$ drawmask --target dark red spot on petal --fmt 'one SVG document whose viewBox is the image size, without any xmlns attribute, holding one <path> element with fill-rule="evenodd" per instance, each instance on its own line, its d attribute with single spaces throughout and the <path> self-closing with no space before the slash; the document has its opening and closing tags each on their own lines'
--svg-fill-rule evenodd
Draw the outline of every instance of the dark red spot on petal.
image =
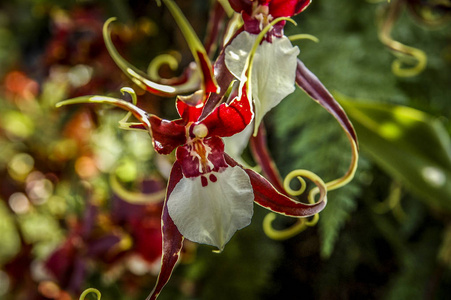
<svg viewBox="0 0 451 300">
<path fill-rule="evenodd" d="M 206 177 L 205 176 L 201 176 L 201 179 L 202 187 L 206 187 L 208 185 L 208 181 Z"/>
<path fill-rule="evenodd" d="M 217 177 L 213 174 L 209 174 L 211 175 L 209 177 L 210 181 L 215 182 L 217 181 Z"/>
</svg>

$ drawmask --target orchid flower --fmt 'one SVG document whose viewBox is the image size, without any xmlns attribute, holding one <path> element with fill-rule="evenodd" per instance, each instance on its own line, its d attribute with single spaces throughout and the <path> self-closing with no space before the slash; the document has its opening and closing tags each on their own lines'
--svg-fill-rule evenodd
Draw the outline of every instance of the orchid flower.
<svg viewBox="0 0 451 300">
<path fill-rule="evenodd" d="M 230 4 L 234 10 L 242 14 L 244 22 L 244 30 L 225 48 L 225 63 L 229 71 L 238 79 L 244 68 L 244 64 L 259 34 L 267 26 L 272 25 L 260 47 L 256 50 L 254 66 L 252 70 L 252 83 L 255 111 L 254 135 L 256 135 L 260 124 L 265 114 L 280 103 L 285 97 L 294 92 L 294 88 L 297 59 L 299 49 L 293 46 L 288 38 L 282 34 L 285 21 L 272 23 L 275 18 L 284 17 L 291 17 L 305 9 L 311 1 L 304 0 L 296 1 L 264 0 L 253 1 L 245 0 L 229 0 Z"/>
<path fill-rule="evenodd" d="M 303 11 L 310 4 L 311 0 L 229 0 L 230 5 L 234 11 L 241 14 L 244 24 L 243 29 L 225 48 L 225 63 L 228 70 L 233 74 L 236 79 L 241 80 L 241 75 L 246 66 L 246 58 L 254 54 L 254 66 L 251 71 L 251 76 L 245 79 L 251 81 L 252 97 L 255 116 L 252 143 L 253 152 L 264 173 L 279 190 L 291 195 L 296 195 L 297 191 L 292 191 L 287 183 L 282 186 L 280 177 L 266 149 L 262 142 L 261 129 L 261 122 L 266 113 L 277 105 L 287 96 L 295 91 L 295 83 L 301 88 L 313 99 L 334 116 L 344 130 L 350 142 L 352 151 L 352 159 L 348 170 L 345 175 L 326 184 L 327 191 L 336 189 L 348 183 L 353 177 L 357 167 L 358 155 L 358 149 L 357 138 L 353 127 L 342 108 L 314 74 L 308 70 L 302 61 L 298 59 L 299 49 L 291 44 L 290 39 L 283 34 L 284 21 L 275 23 L 274 20 L 281 17 L 291 17 Z M 285 231 L 277 232 L 269 226 L 275 215 L 268 215 L 265 231 L 270 236 L 280 238 L 291 236 L 304 228 L 307 224 L 305 219 L 299 220 L 297 226 Z M 240 153 L 245 145 L 250 136 L 250 131 L 246 129 L 242 134 L 239 141 L 237 136 L 232 143 L 238 145 L 234 151 Z M 309 177 L 304 170 L 295 170 L 287 176 L 285 182 L 289 182 L 288 178 L 293 178 L 297 175 Z M 264 39 L 255 51 L 253 48 L 259 36 L 268 26 L 272 28 L 265 33 Z M 247 136 L 243 135 L 245 131 L 249 132 Z"/>
<path fill-rule="evenodd" d="M 185 35 L 196 64 L 194 68 L 200 81 L 175 81 L 174 85 L 154 81 L 124 60 L 115 49 L 110 37 L 109 26 L 111 19 L 106 22 L 103 31 L 107 47 L 116 63 L 138 86 L 160 96 L 177 96 L 176 109 L 181 118 L 174 120 L 167 120 L 146 112 L 137 106 L 137 96 L 131 88 L 123 88 L 122 92 L 132 97 L 132 103 L 117 98 L 102 96 L 84 96 L 60 102 L 58 106 L 80 103 L 100 103 L 114 105 L 129 112 L 120 122 L 120 127 L 126 129 L 146 130 L 151 136 L 155 151 L 164 155 L 174 152 L 176 157 L 168 182 L 162 215 L 163 248 L 161 270 L 154 289 L 147 299 L 155 299 L 168 281 L 180 255 L 184 238 L 199 243 L 213 246 L 222 251 L 235 232 L 250 224 L 253 213 L 253 202 L 276 213 L 297 218 L 313 217 L 325 207 L 327 190 L 326 185 L 320 177 L 308 171 L 298 171 L 287 177 L 282 188 L 268 160 L 259 155 L 264 173 L 269 174 L 270 181 L 251 169 L 244 167 L 225 152 L 223 139 L 241 133 L 254 122 L 257 128 L 264 114 L 294 89 L 294 83 L 298 76 L 310 79 L 311 88 L 306 90 L 338 116 L 343 125 L 352 127 L 344 114 L 329 97 L 324 88 L 312 74 L 305 75 L 305 71 L 295 60 L 299 50 L 291 46 L 285 37 L 279 35 L 275 26 L 288 20 L 285 3 L 290 2 L 294 13 L 302 9 L 292 1 L 258 1 L 258 5 L 248 1 L 243 1 L 242 11 L 250 12 L 246 3 L 251 3 L 251 8 L 263 6 L 263 11 L 275 10 L 277 17 L 273 20 L 265 19 L 256 35 L 239 29 L 221 50 L 215 62 L 211 62 L 205 50 L 181 12 L 172 0 L 163 0 Z M 257 99 L 271 100 L 264 95 L 267 91 L 263 87 L 269 78 L 260 76 L 262 72 L 278 72 L 271 75 L 282 79 L 274 78 L 276 85 L 288 91 L 277 91 L 270 89 L 269 97 L 278 93 L 276 102 L 261 105 Z M 287 70 L 280 70 L 273 65 L 265 66 L 270 52 L 279 59 L 289 59 L 292 63 L 290 75 Z M 289 184 L 292 178 L 298 178 L 302 185 L 301 191 L 291 191 Z M 301 177 L 309 179 L 315 186 L 308 194 L 303 193 L 307 183 Z M 232 53 L 238 46 L 248 47 L 243 49 L 246 55 Z M 298 200 L 306 200 L 307 204 L 290 198 L 289 193 L 300 196 Z M 127 120 L 132 115 L 139 121 L 131 123 Z M 236 10 L 240 1 L 232 1 Z M 189 91 L 194 93 L 187 96 L 179 95 Z M 234 77 L 238 78 L 238 84 L 234 84 Z M 226 61 L 234 58 L 232 65 Z M 250 18 L 256 17 L 251 13 Z"/>
<path fill-rule="evenodd" d="M 305 204 L 291 199 L 278 191 L 263 177 L 252 170 L 243 168 L 224 152 L 224 145 L 221 138 L 233 135 L 243 130 L 252 120 L 253 114 L 247 91 L 247 84 L 243 84 L 239 95 L 229 103 L 223 103 L 212 111 L 206 118 L 200 119 L 204 104 L 201 100 L 195 105 L 188 104 L 179 97 L 176 106 L 181 119 L 171 121 L 162 119 L 154 115 L 150 115 L 134 105 L 123 100 L 101 96 L 81 97 L 60 102 L 59 106 L 69 104 L 88 102 L 93 103 L 108 103 L 125 109 L 132 113 L 140 122 L 130 125 L 131 128 L 146 129 L 151 133 L 155 150 L 161 154 L 168 154 L 176 149 L 176 161 L 173 166 L 168 184 L 162 217 L 163 248 L 162 265 L 157 284 L 149 299 L 155 299 L 168 280 L 179 256 L 184 238 L 200 243 L 215 246 L 221 251 L 236 231 L 250 224 L 253 212 L 253 202 L 281 214 L 296 217 L 306 217 L 314 215 L 325 207 L 326 192 L 319 177 L 315 183 L 320 189 L 320 201 L 313 204 Z M 190 96 L 190 103 L 199 98 L 197 93 Z M 126 91 L 135 99 L 135 94 L 128 89 Z"/>
</svg>

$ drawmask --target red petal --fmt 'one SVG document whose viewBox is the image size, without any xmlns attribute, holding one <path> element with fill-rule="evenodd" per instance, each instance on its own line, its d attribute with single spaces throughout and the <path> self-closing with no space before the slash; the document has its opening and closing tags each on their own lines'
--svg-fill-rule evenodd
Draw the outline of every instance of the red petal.
<svg viewBox="0 0 451 300">
<path fill-rule="evenodd" d="M 255 201 L 258 204 L 270 210 L 280 214 L 295 217 L 306 217 L 314 215 L 322 211 L 326 204 L 326 189 L 321 187 L 320 183 L 316 185 L 320 188 L 320 198 L 321 200 L 314 204 L 305 204 L 294 200 L 280 193 L 263 177 L 257 173 L 249 169 L 243 168 L 249 177 L 254 191 Z M 225 158 L 228 164 L 232 167 L 238 165 L 231 157 L 225 154 Z"/>
<path fill-rule="evenodd" d="M 269 2 L 269 12 L 274 18 L 283 17 L 291 17 L 298 14 L 304 10 L 311 2 L 311 0 L 273 0 Z M 269 1 L 264 1 L 267 2 Z"/>
<path fill-rule="evenodd" d="M 157 152 L 161 154 L 168 154 L 172 152 L 175 148 L 186 143 L 185 129 L 184 125 L 179 124 L 180 122 L 161 119 L 152 115 L 148 118 L 151 125 L 151 129 L 153 142 L 154 147 Z"/>
<path fill-rule="evenodd" d="M 205 125 L 208 129 L 208 136 L 215 136 L 224 137 L 231 136 L 239 132 L 243 131 L 246 126 L 252 121 L 253 115 L 252 109 L 245 90 L 245 85 L 241 94 L 241 98 L 236 98 L 229 104 L 223 103 L 218 107 L 200 123 Z"/>
<path fill-rule="evenodd" d="M 178 97 L 176 103 L 176 107 L 179 114 L 182 118 L 185 124 L 187 124 L 191 122 L 196 122 L 199 118 L 201 114 L 204 107 L 204 103 L 201 101 L 192 101 L 193 103 L 192 104 L 190 100 L 187 101 L 184 97 Z M 195 93 L 189 98 L 194 99 L 192 98 L 197 98 Z M 198 99 L 202 100 L 201 98 Z"/>
<path fill-rule="evenodd" d="M 175 225 L 168 212 L 167 204 L 167 200 L 178 182 L 182 179 L 183 175 L 179 163 L 175 161 L 171 172 L 167 189 L 167 194 L 164 205 L 162 216 L 162 225 L 163 249 L 160 272 L 155 286 L 153 290 L 145 300 L 155 300 L 158 296 L 163 288 L 169 280 L 173 270 L 180 256 L 184 238 Z"/>
</svg>

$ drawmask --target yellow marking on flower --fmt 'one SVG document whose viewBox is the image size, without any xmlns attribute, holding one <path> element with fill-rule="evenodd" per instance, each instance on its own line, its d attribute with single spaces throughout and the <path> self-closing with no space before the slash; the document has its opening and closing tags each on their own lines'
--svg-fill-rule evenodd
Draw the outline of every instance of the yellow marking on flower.
<svg viewBox="0 0 451 300">
<path fill-rule="evenodd" d="M 207 145 L 203 143 L 202 139 L 195 139 L 192 143 L 192 149 L 190 153 L 193 158 L 198 158 L 199 162 L 199 172 L 201 173 L 205 173 L 214 168 L 214 166 L 211 161 L 208 160 L 208 157 L 211 152 L 212 148 Z"/>
</svg>

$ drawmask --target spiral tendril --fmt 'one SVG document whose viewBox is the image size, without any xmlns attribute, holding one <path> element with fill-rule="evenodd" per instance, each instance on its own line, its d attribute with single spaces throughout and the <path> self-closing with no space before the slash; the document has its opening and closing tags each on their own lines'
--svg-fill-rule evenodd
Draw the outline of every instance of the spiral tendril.
<svg viewBox="0 0 451 300">
<path fill-rule="evenodd" d="M 403 3 L 404 2 L 398 0 L 389 5 L 385 15 L 379 15 L 379 31 L 378 36 L 380 41 L 390 49 L 398 58 L 392 62 L 392 71 L 396 76 L 403 77 L 412 77 L 417 75 L 425 69 L 427 64 L 427 56 L 424 51 L 416 48 L 405 45 L 395 40 L 391 36 L 391 32 L 395 22 L 399 17 Z"/>
<path fill-rule="evenodd" d="M 322 189 L 326 190 L 327 184 L 316 174 L 308 170 L 299 169 L 301 170 L 294 170 L 287 175 L 284 180 L 283 185 L 285 192 L 291 196 L 301 196 L 306 192 L 307 184 L 304 178 L 308 179 L 315 183 L 317 186 L 310 190 L 308 196 L 308 202 L 311 204 L 315 203 L 315 197 L 320 191 Z M 276 214 L 270 213 L 265 216 L 263 223 L 263 229 L 266 235 L 271 238 L 277 240 L 284 240 L 295 236 L 309 227 L 315 226 L 319 220 L 319 215 L 315 214 L 311 219 L 301 218 L 297 219 L 296 223 L 285 229 L 280 230 L 273 228 L 273 223 L 276 218 Z M 301 185 L 299 189 L 295 190 L 290 187 L 290 183 L 295 178 L 299 181 Z M 324 193 L 319 201 L 327 201 L 326 193 Z"/>
<path fill-rule="evenodd" d="M 169 67 L 172 71 L 176 71 L 178 69 L 179 65 L 179 57 L 177 57 L 173 54 L 162 54 L 157 56 L 150 62 L 147 71 L 148 76 L 149 75 L 150 79 L 155 81 L 159 81 L 163 78 L 159 75 L 159 72 L 160 68 L 164 65 L 168 65 Z"/>
<path fill-rule="evenodd" d="M 153 193 L 145 193 L 130 191 L 124 188 L 120 183 L 116 177 L 115 172 L 111 172 L 109 179 L 111 188 L 113 192 L 123 200 L 129 203 L 134 204 L 145 204 L 156 203 L 161 202 L 164 198 L 165 194 L 165 190 L 161 190 Z"/>
<path fill-rule="evenodd" d="M 79 300 L 84 300 L 86 296 L 90 293 L 95 293 L 97 297 L 97 300 L 100 300 L 101 299 L 101 295 L 100 291 L 94 288 L 89 288 L 87 289 L 80 295 Z"/>
</svg>

